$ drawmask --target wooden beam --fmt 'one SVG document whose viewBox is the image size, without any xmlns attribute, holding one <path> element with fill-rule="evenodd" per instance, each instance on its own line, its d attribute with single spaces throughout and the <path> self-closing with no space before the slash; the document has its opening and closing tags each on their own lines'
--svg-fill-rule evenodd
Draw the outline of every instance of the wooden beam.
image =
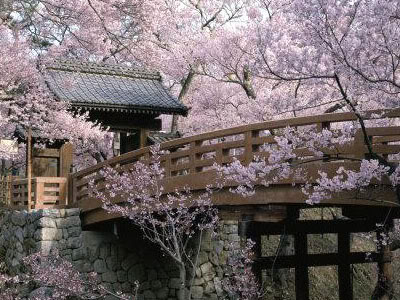
<svg viewBox="0 0 400 300">
<path fill-rule="evenodd" d="M 60 150 L 58 149 L 34 149 L 32 150 L 33 154 L 33 157 L 36 158 L 55 158 L 59 158 L 60 156 Z"/>
<path fill-rule="evenodd" d="M 338 270 L 339 295 L 339 300 L 353 300 L 353 292 L 352 275 L 351 264 L 349 260 L 350 258 L 350 248 L 351 244 L 350 237 L 350 233 L 346 232 L 340 232 L 338 235 L 338 255 L 339 259 Z"/>
<path fill-rule="evenodd" d="M 308 234 L 319 234 L 347 232 L 368 232 L 376 229 L 376 225 L 377 221 L 373 219 L 369 220 L 362 219 L 356 220 L 349 220 L 346 219 L 342 220 L 301 220 L 282 222 L 250 222 L 248 229 L 254 235 L 277 235 L 285 233 L 286 234 L 295 234 L 299 232 L 305 232 Z"/>
<path fill-rule="evenodd" d="M 296 257 L 296 255 L 290 255 L 286 256 L 276 256 L 260 257 L 255 260 L 255 264 L 257 264 L 263 269 L 269 269 L 273 267 L 274 269 L 291 268 L 295 268 L 298 262 L 299 258 Z M 330 266 L 335 265 L 339 265 L 341 261 L 341 257 L 336 253 L 324 253 L 322 254 L 309 254 L 301 258 L 307 266 L 313 267 Z M 349 264 L 358 264 L 376 262 L 380 259 L 380 254 L 373 252 L 350 252 L 348 260 Z"/>
</svg>

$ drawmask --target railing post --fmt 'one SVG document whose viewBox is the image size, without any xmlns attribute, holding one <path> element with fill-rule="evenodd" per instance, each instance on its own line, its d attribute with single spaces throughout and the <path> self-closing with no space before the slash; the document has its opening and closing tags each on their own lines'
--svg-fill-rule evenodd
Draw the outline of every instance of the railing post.
<svg viewBox="0 0 400 300">
<path fill-rule="evenodd" d="M 73 178 L 72 174 L 70 174 L 68 175 L 67 184 L 67 190 L 66 201 L 66 205 L 72 204 L 73 202 L 73 188 L 72 181 L 73 183 Z"/>
<path fill-rule="evenodd" d="M 190 174 L 194 174 L 196 173 L 195 160 L 196 162 L 195 151 L 194 153 L 196 146 L 196 142 L 191 142 L 190 145 L 189 161 L 190 169 Z"/>
<path fill-rule="evenodd" d="M 65 206 L 66 205 L 67 205 L 68 186 L 68 182 L 67 178 L 63 177 L 61 177 L 59 183 L 58 182 L 59 192 L 59 205 Z"/>
<path fill-rule="evenodd" d="M 37 178 L 35 178 L 31 180 L 35 182 L 34 187 L 34 199 L 33 206 L 34 208 L 39 207 L 40 207 L 43 205 L 44 187 L 44 182 L 41 180 Z"/>
<path fill-rule="evenodd" d="M 244 156 L 244 162 L 242 162 L 246 165 L 250 164 L 253 158 L 253 154 L 252 139 L 252 131 L 246 131 L 244 134 L 245 151 Z"/>
</svg>

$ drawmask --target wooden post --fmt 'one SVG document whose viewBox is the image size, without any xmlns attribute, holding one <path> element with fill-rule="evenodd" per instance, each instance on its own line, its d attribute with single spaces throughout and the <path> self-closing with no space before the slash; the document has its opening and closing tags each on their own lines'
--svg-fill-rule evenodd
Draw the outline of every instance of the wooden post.
<svg viewBox="0 0 400 300">
<path fill-rule="evenodd" d="M 338 248 L 339 262 L 338 266 L 339 300 L 353 300 L 353 290 L 351 274 L 351 267 L 349 259 L 350 255 L 350 233 L 346 232 L 339 232 L 338 235 Z"/>
<path fill-rule="evenodd" d="M 70 173 L 73 160 L 74 148 L 72 144 L 70 143 L 66 143 L 60 148 L 60 152 L 59 159 L 60 157 L 59 168 L 58 173 L 59 177 L 68 177 Z"/>
<path fill-rule="evenodd" d="M 139 141 L 140 148 L 146 147 L 147 145 L 147 139 L 149 132 L 147 129 L 140 129 L 140 143 Z"/>
<path fill-rule="evenodd" d="M 32 183 L 31 181 L 32 177 L 32 131 L 30 127 L 29 126 L 28 132 L 26 149 L 27 149 L 26 157 L 27 163 L 26 173 L 28 182 L 27 183 L 27 187 L 28 193 L 27 197 L 28 211 L 31 211 L 31 203 Z"/>
<path fill-rule="evenodd" d="M 300 232 L 294 235 L 294 243 L 295 253 L 297 261 L 296 260 L 295 275 L 295 280 L 296 300 L 309 300 L 309 282 L 307 260 L 307 234 L 303 232 Z"/>
</svg>

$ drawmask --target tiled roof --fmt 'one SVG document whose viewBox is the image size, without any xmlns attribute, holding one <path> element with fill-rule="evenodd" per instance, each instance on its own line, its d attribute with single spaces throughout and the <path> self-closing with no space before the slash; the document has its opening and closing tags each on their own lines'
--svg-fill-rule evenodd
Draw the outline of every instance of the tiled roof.
<svg viewBox="0 0 400 300">
<path fill-rule="evenodd" d="M 141 69 L 109 64 L 99 64 L 86 62 L 68 61 L 57 61 L 47 66 L 46 80 L 50 89 L 60 100 L 70 102 L 73 106 L 85 108 L 90 110 L 121 111 L 135 113 L 177 114 L 186 115 L 188 110 L 179 100 L 172 96 L 162 84 L 159 72 L 152 72 Z"/>
</svg>

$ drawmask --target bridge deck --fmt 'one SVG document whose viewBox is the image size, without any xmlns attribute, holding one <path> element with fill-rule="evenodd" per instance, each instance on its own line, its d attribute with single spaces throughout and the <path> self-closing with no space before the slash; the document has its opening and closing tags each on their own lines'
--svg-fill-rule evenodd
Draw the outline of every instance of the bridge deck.
<svg viewBox="0 0 400 300">
<path fill-rule="evenodd" d="M 308 130 L 312 128 L 320 131 L 324 128 L 340 130 L 343 125 L 350 122 L 357 122 L 356 116 L 352 113 L 336 113 L 309 117 L 303 117 L 253 124 L 182 138 L 161 144 L 161 150 L 169 150 L 170 153 L 162 156 L 162 164 L 165 169 L 165 193 L 187 186 L 194 192 L 200 192 L 215 179 L 216 175 L 212 168 L 214 163 L 223 165 L 232 162 L 235 157 L 245 164 L 250 163 L 255 155 L 266 155 L 259 150 L 263 144 L 275 144 L 275 136 L 281 134 L 281 129 L 290 126 L 302 130 Z M 147 159 L 150 155 L 149 147 L 127 153 L 71 175 L 69 182 L 69 205 L 80 207 L 85 214 L 85 223 L 89 224 L 114 217 L 106 214 L 100 209 L 101 205 L 100 201 L 89 197 L 87 188 L 89 180 L 99 177 L 98 172 L 106 165 L 116 168 L 126 168 L 138 161 Z M 253 197 L 245 198 L 232 194 L 226 189 L 215 194 L 213 200 L 215 205 L 225 207 L 238 206 L 248 206 L 304 204 L 305 197 L 300 188 L 301 180 L 292 178 L 274 184 L 267 188 L 260 186 Z M 368 152 L 362 132 L 358 130 L 355 134 L 353 142 L 335 149 L 323 149 L 325 159 L 303 165 L 309 176 L 308 181 L 313 182 L 317 177 L 318 171 L 321 170 L 333 175 L 340 166 L 356 170 L 359 166 L 358 162 L 343 160 L 329 159 L 339 156 L 349 158 L 364 158 Z M 367 129 L 368 135 L 372 137 L 374 151 L 385 157 L 400 152 L 400 127 L 395 125 L 400 121 L 400 110 L 393 111 L 371 111 L 365 114 L 365 119 L 388 119 L 391 125 L 383 127 L 371 127 Z M 344 194 L 336 195 L 322 204 L 336 206 L 356 205 L 367 206 L 397 206 L 397 200 L 393 191 L 388 187 L 384 189 L 382 185 L 378 188 L 370 188 L 375 197 L 361 199 L 353 194 Z M 314 154 L 306 149 L 298 149 L 297 154 L 303 162 L 315 160 Z"/>
</svg>

